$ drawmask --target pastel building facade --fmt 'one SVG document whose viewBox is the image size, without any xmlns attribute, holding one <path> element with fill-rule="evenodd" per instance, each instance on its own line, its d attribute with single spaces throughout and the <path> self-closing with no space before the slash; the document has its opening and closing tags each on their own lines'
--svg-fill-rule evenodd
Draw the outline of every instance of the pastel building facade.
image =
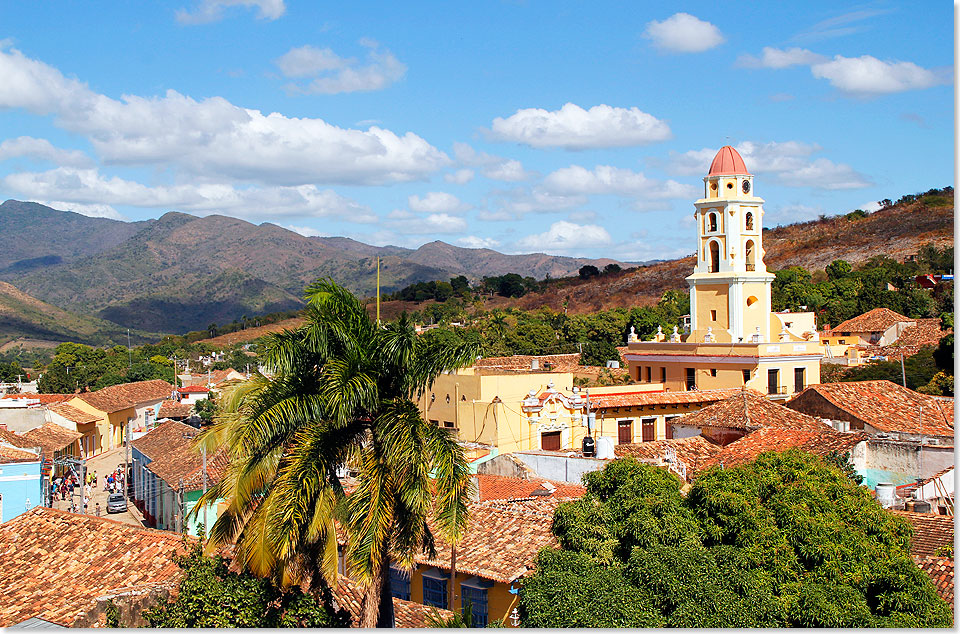
<svg viewBox="0 0 960 634">
<path fill-rule="evenodd" d="M 632 379 L 645 383 L 659 383 L 668 391 L 722 389 L 745 386 L 782 399 L 803 390 L 807 385 L 819 383 L 822 348 L 817 332 L 813 313 L 772 312 L 772 275 L 763 262 L 762 220 L 764 199 L 755 196 L 752 176 L 734 147 L 726 146 L 718 152 L 704 181 L 704 196 L 694 203 L 697 228 L 697 262 L 693 272 L 687 279 L 690 295 L 690 333 L 658 334 L 653 341 L 643 342 L 631 336 L 625 357 Z"/>
</svg>

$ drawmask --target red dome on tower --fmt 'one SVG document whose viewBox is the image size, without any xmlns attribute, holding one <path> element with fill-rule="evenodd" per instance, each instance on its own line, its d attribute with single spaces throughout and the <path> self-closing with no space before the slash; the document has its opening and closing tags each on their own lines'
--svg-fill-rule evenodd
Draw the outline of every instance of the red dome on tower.
<svg viewBox="0 0 960 634">
<path fill-rule="evenodd" d="M 718 152 L 711 164 L 708 176 L 731 175 L 750 175 L 740 154 L 731 146 L 724 146 Z"/>
</svg>

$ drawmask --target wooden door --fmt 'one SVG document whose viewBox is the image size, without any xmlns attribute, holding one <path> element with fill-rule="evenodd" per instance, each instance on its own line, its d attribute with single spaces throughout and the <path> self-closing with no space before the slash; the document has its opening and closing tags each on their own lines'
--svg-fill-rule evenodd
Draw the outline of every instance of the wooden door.
<svg viewBox="0 0 960 634">
<path fill-rule="evenodd" d="M 642 442 L 650 442 L 655 440 L 655 419 L 647 419 L 641 421 Z"/>
<path fill-rule="evenodd" d="M 561 447 L 561 432 L 558 431 L 554 432 L 541 433 L 541 449 L 549 451 L 559 451 Z"/>
<path fill-rule="evenodd" d="M 618 421 L 618 444 L 628 444 L 633 442 L 632 421 L 628 420 L 623 421 Z"/>
</svg>

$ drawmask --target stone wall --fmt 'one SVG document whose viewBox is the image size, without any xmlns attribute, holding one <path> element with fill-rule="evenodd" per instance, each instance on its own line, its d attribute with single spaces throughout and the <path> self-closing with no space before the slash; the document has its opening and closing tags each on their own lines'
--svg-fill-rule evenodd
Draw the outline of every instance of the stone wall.
<svg viewBox="0 0 960 634">
<path fill-rule="evenodd" d="M 23 433 L 42 426 L 45 422 L 44 410 L 39 408 L 0 408 L 0 426 L 5 425 L 7 430 L 11 432 Z"/>
<path fill-rule="evenodd" d="M 926 479 L 946 468 L 954 465 L 954 448 L 950 446 L 933 446 L 925 444 L 921 452 L 919 443 L 915 441 L 899 441 L 884 439 L 869 439 L 864 458 L 864 468 L 881 470 L 894 474 L 901 474 L 907 481 L 918 477 Z"/>
<path fill-rule="evenodd" d="M 126 628 L 134 628 L 145 627 L 149 625 L 143 616 L 144 612 L 169 599 L 171 595 L 172 585 L 161 585 L 121 590 L 98 597 L 91 609 L 77 618 L 72 627 L 81 628 L 106 627 L 111 603 L 116 607 L 119 613 L 119 627 Z"/>
<path fill-rule="evenodd" d="M 586 458 L 578 456 L 566 456 L 562 454 L 554 454 L 543 452 L 516 452 L 514 456 L 535 473 L 537 477 L 558 481 L 568 482 L 578 484 L 582 484 L 582 476 L 586 473 L 602 469 L 609 461 L 592 458 Z"/>
</svg>

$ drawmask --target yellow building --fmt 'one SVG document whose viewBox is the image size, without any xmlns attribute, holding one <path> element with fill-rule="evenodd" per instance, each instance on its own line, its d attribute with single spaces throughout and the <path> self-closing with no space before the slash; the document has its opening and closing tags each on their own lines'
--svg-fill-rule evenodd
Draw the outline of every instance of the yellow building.
<svg viewBox="0 0 960 634">
<path fill-rule="evenodd" d="M 151 421 L 155 421 L 162 401 L 170 397 L 174 390 L 172 385 L 162 380 L 151 380 L 111 386 L 93 392 L 78 394 L 66 403 L 88 417 L 86 422 L 76 422 L 76 430 L 84 435 L 80 438 L 82 455 L 89 457 L 122 445 L 124 441 L 128 424 L 135 428 L 148 428 Z"/>
<path fill-rule="evenodd" d="M 725 145 L 717 154 L 704 181 L 704 196 L 695 203 L 698 232 L 697 263 L 692 274 L 686 278 L 690 288 L 690 333 L 682 336 L 676 331 L 668 338 L 661 333 L 651 342 L 642 342 L 631 336 L 625 358 L 632 378 L 636 381 L 661 384 L 668 391 L 719 389 L 747 386 L 775 397 L 785 398 L 811 384 L 819 383 L 822 346 L 818 338 L 813 313 L 780 313 L 771 311 L 771 291 L 774 275 L 768 272 L 763 261 L 762 229 L 763 199 L 754 195 L 753 177 L 734 148 Z"/>
<path fill-rule="evenodd" d="M 486 457 L 492 458 L 500 454 L 531 450 L 561 451 L 581 449 L 584 436 L 609 437 L 617 444 L 670 439 L 670 420 L 727 398 L 740 388 L 689 392 L 677 390 L 668 391 L 659 383 L 646 382 L 638 384 L 580 389 L 573 385 L 573 375 L 569 372 L 507 372 L 473 367 L 440 376 L 419 401 L 420 410 L 425 419 L 438 426 L 456 430 L 460 442 L 490 447 L 490 452 L 470 456 L 477 466 Z"/>
</svg>

